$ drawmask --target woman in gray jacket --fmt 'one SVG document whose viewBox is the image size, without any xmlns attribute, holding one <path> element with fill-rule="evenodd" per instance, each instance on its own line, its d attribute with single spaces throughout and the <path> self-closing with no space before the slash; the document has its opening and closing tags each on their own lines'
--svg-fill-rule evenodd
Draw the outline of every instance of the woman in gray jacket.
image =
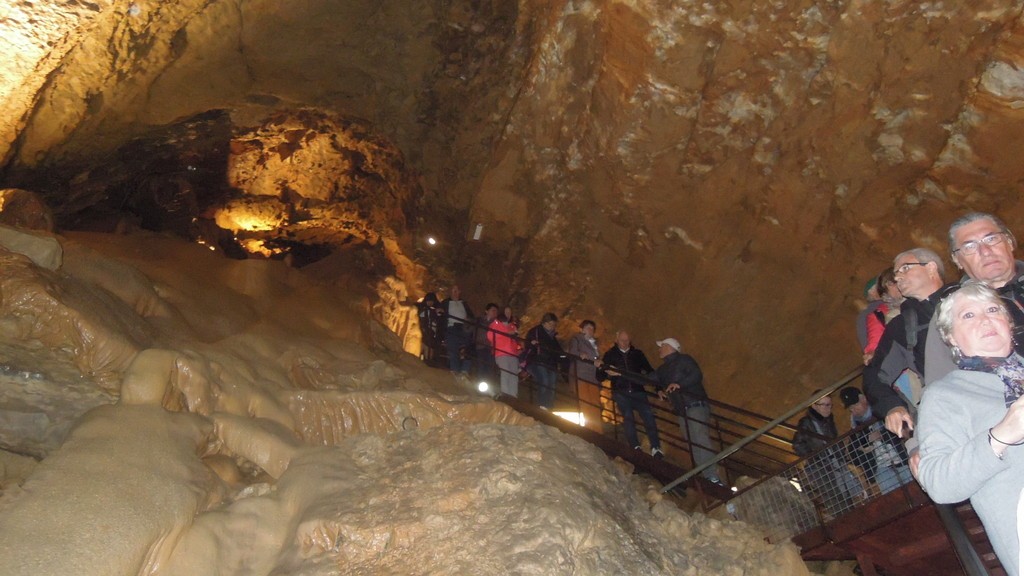
<svg viewBox="0 0 1024 576">
<path fill-rule="evenodd" d="M 940 335 L 951 348 L 959 369 L 926 387 L 920 407 L 917 434 L 920 440 L 919 481 L 935 502 L 956 503 L 969 498 L 984 525 L 996 553 L 1008 575 L 1020 575 L 1020 544 L 1018 540 L 1017 513 L 1024 481 L 1024 402 L 1019 399 L 1024 391 L 1024 360 L 1013 352 L 1010 317 L 999 296 L 981 283 L 969 282 L 938 305 L 935 320 Z"/>
</svg>

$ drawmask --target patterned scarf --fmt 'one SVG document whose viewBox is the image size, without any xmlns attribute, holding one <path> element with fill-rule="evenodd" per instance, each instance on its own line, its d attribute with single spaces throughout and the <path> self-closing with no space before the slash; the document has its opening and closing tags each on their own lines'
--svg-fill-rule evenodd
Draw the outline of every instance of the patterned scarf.
<svg viewBox="0 0 1024 576">
<path fill-rule="evenodd" d="M 1005 386 L 1004 391 L 1004 400 L 1007 407 L 1024 394 L 1024 360 L 1015 352 L 1006 358 L 992 357 L 962 357 L 958 362 L 958 366 L 964 370 L 984 372 L 996 375 L 1002 380 Z"/>
</svg>

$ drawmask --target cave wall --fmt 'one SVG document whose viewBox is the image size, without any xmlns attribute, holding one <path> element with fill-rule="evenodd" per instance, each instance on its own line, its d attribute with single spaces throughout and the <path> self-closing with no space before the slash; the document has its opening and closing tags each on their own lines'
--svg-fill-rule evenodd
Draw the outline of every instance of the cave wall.
<svg viewBox="0 0 1024 576">
<path fill-rule="evenodd" d="M 606 344 L 616 326 L 631 329 L 639 345 L 653 354 L 653 339 L 673 334 L 703 363 L 713 396 L 774 410 L 849 370 L 858 360 L 853 325 L 863 283 L 902 250 L 920 244 L 945 252 L 945 230 L 951 220 L 968 209 L 996 211 L 1013 226 L 1023 215 L 1016 196 L 1022 169 L 1014 136 L 1019 129 L 1024 88 L 1020 1 L 992 0 L 963 5 L 909 2 L 735 0 L 730 2 L 634 1 L 363 3 L 181 0 L 163 3 L 87 4 L 29 1 L 10 8 L 1 32 L 6 46 L 32 46 L 0 67 L 0 153 L 7 179 L 22 172 L 88 163 L 142 133 L 207 110 L 226 109 L 236 125 L 251 125 L 275 110 L 312 108 L 363 120 L 401 152 L 425 194 L 408 226 L 418 233 L 435 230 L 442 240 L 440 255 L 404 248 L 435 274 L 410 291 L 415 295 L 458 277 L 475 305 L 511 299 L 531 320 L 550 309 L 563 317 L 563 336 L 584 316 L 598 320 Z M 481 241 L 465 241 L 477 222 L 485 225 Z"/>
<path fill-rule="evenodd" d="M 674 334 L 703 363 L 711 395 L 748 405 L 781 408 L 857 366 L 853 323 L 865 281 L 886 266 L 897 252 L 920 244 L 946 254 L 945 231 L 955 216 L 972 209 L 994 211 L 1014 224 L 1022 215 L 1017 199 L 1021 164 L 1012 159 L 1012 134 L 1020 130 L 1020 2 L 982 2 L 968 6 L 912 2 L 709 2 L 564 3 L 550 8 L 534 43 L 541 54 L 531 62 L 528 85 L 519 99 L 474 202 L 471 220 L 497 224 L 498 235 L 523 240 L 530 264 L 516 287 L 575 320 L 590 316 L 604 322 L 604 343 L 618 325 L 630 329 L 650 353 L 655 339 Z"/>
</svg>

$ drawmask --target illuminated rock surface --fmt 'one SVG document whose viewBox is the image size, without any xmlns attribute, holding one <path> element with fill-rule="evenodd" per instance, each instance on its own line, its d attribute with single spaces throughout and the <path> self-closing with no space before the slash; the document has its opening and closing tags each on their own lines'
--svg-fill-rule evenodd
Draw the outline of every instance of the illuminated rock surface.
<svg viewBox="0 0 1024 576">
<path fill-rule="evenodd" d="M 488 301 L 511 302 L 529 324 L 549 310 L 559 315 L 564 337 L 584 318 L 595 319 L 604 345 L 616 328 L 626 327 L 651 356 L 655 339 L 673 335 L 702 363 L 711 396 L 772 415 L 857 365 L 853 323 L 863 285 L 900 251 L 919 244 L 944 252 L 947 223 L 969 209 L 996 211 L 1015 229 L 1024 218 L 1020 134 L 1024 107 L 1022 2 L 1014 0 L 957 3 L 737 0 L 728 2 L 481 1 L 466 2 L 206 0 L 60 2 L 27 0 L 0 4 L 0 223 L 44 231 L 109 233 L 57 247 L 43 235 L 25 239 L 38 266 L 3 255 L 3 291 L 23 298 L 3 300 L 0 443 L 35 457 L 53 452 L 80 414 L 115 400 L 201 414 L 229 437 L 237 421 L 217 414 L 260 418 L 254 429 L 280 450 L 249 455 L 285 479 L 292 453 L 278 428 L 294 431 L 304 443 L 343 444 L 355 432 L 390 433 L 415 410 L 422 425 L 450 420 L 503 421 L 475 403 L 447 404 L 421 391 L 449 388 L 398 359 L 398 350 L 417 350 L 419 337 L 410 302 L 457 279 L 477 310 Z M 202 245 L 185 267 L 139 239 L 142 228 Z M 371 342 L 383 357 L 365 355 Z"/>
<path fill-rule="evenodd" d="M 364 340 L 359 316 L 339 295 L 278 262 L 228 261 L 196 244 L 144 233 L 123 237 L 76 234 L 64 243 L 65 262 L 58 274 L 36 268 L 23 257 L 6 251 L 0 273 L 1 300 L 23 303 L 0 316 L 4 346 L 45 339 L 64 353 L 22 346 L 19 359 L 39 372 L 0 378 L 0 398 L 19 393 L 85 409 L 101 404 L 84 415 L 40 406 L 37 413 L 74 429 L 54 442 L 34 444 L 38 467 L 6 455 L 0 502 L 0 564 L 8 575 L 77 574 L 257 575 L 262 574 L 807 574 L 794 546 L 765 544 L 759 532 L 741 523 L 688 515 L 591 445 L 533 421 L 490 399 L 467 395 L 446 372 L 426 368 L 413 357 Z M 92 371 L 63 390 L 60 378 L 85 365 Z M 6 400 L 0 404 L 0 417 L 20 410 Z M 6 450 L 27 451 L 0 436 Z M 92 297 L 74 298 L 71 286 Z M 0 418 L 6 429 L 19 424 Z"/>
<path fill-rule="evenodd" d="M 367 276 L 356 281 L 369 296 L 398 289 L 414 299 L 459 277 L 472 303 L 509 300 L 531 320 L 550 309 L 564 318 L 563 334 L 584 317 L 595 318 L 607 333 L 628 326 L 643 346 L 672 333 L 702 361 L 715 396 L 768 412 L 775 412 L 856 364 L 852 323 L 863 284 L 899 251 L 918 243 L 944 251 L 944 228 L 965 209 L 997 210 L 1011 224 L 1024 216 L 1016 191 L 1022 170 L 1014 137 L 1022 122 L 1021 2 L 1004 0 L 976 3 L 736 2 L 450 2 L 210 1 L 57 3 L 29 0 L 1 7 L 0 158 L 5 159 L 4 184 L 35 191 L 49 204 L 59 227 L 107 231 L 141 226 L 206 240 L 236 257 L 290 253 L 300 265 L 337 253 Z M 392 301 L 373 310 L 413 350 L 417 337 L 400 305 Z M 815 354 L 804 354 L 806 335 L 815 334 Z M 434 251 L 422 244 L 427 233 L 442 241 Z M 481 240 L 465 243 L 481 223 Z"/>
</svg>

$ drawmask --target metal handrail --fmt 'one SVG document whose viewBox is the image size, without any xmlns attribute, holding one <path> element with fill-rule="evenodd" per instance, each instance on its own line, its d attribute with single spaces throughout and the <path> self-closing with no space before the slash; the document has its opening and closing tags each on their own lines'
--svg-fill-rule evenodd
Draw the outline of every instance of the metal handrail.
<svg viewBox="0 0 1024 576">
<path fill-rule="evenodd" d="M 808 407 L 819 399 L 846 385 L 861 374 L 863 367 L 859 366 L 832 384 L 796 405 L 782 415 L 772 420 L 749 435 L 738 441 L 719 453 L 712 459 L 697 466 L 664 487 L 661 492 L 666 493 L 682 483 L 687 481 L 707 469 L 717 464 L 740 450 L 783 422 L 788 420 Z"/>
</svg>

